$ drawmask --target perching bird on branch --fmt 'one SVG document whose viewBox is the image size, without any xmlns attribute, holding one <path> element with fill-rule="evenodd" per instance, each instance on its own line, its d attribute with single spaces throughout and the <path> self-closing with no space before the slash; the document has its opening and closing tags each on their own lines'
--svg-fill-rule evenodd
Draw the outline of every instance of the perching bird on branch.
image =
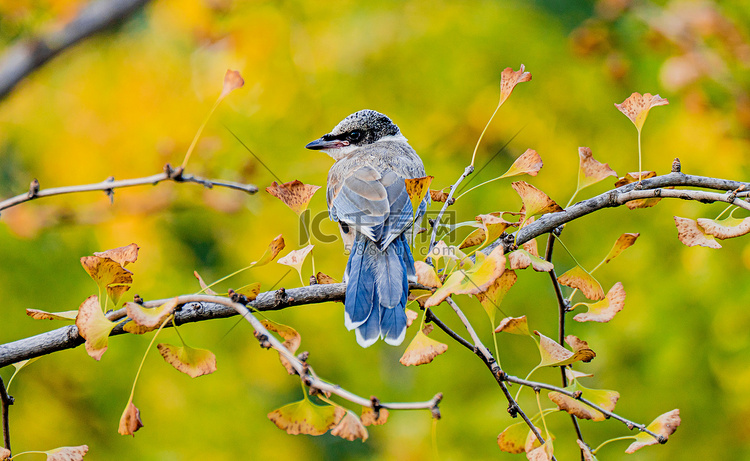
<svg viewBox="0 0 750 461">
<path fill-rule="evenodd" d="M 404 179 L 425 177 L 423 162 L 394 123 L 385 115 L 372 110 L 361 110 L 345 118 L 329 133 L 306 145 L 307 149 L 321 150 L 331 156 L 335 161 L 328 174 L 327 199 L 330 218 L 339 223 L 345 246 L 350 252 L 344 278 L 347 283 L 345 306 L 345 325 L 349 330 L 356 329 L 356 339 L 361 346 L 368 347 L 382 337 L 390 345 L 400 345 L 405 337 L 407 319 L 405 309 L 408 293 L 408 281 L 415 279 L 414 263 L 407 236 L 415 218 L 423 214 L 429 201 L 429 193 L 420 204 L 415 214 L 406 188 Z"/>
</svg>

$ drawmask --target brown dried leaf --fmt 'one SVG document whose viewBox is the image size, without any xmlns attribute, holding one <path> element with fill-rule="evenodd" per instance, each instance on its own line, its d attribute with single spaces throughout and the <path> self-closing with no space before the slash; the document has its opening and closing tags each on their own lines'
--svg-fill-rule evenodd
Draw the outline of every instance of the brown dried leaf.
<svg viewBox="0 0 750 461">
<path fill-rule="evenodd" d="M 641 131 L 642 127 L 651 108 L 668 104 L 668 100 L 660 97 L 659 95 L 653 95 L 646 93 L 642 95 L 637 92 L 633 92 L 623 103 L 619 104 L 615 103 L 616 107 L 631 120 L 636 127 L 638 131 Z"/>
<path fill-rule="evenodd" d="M 430 196 L 432 201 L 435 202 L 440 202 L 442 203 L 446 201 L 449 195 L 449 193 L 442 190 L 436 190 L 430 189 Z"/>
<path fill-rule="evenodd" d="M 589 446 L 579 439 L 577 439 L 577 443 L 579 446 L 583 455 L 583 457 L 584 461 L 597 461 L 597 459 L 592 452 Z"/>
<path fill-rule="evenodd" d="M 291 209 L 299 215 L 306 210 L 311 199 L 320 186 L 303 184 L 300 180 L 296 180 L 282 184 L 278 184 L 274 181 L 271 186 L 267 187 L 266 191 L 270 194 L 279 199 Z"/>
<path fill-rule="evenodd" d="M 90 448 L 86 445 L 80 445 L 82 446 L 68 447 L 60 447 L 45 452 L 47 455 L 46 461 L 81 461 L 87 453 Z"/>
<path fill-rule="evenodd" d="M 283 345 L 293 354 L 295 354 L 301 343 L 301 336 L 294 328 L 265 319 L 260 321 L 266 329 L 278 333 L 284 340 Z M 282 364 L 287 370 L 290 375 L 292 375 L 296 373 L 295 369 L 287 359 L 279 352 L 279 357 Z"/>
<path fill-rule="evenodd" d="M 98 296 L 94 295 L 86 299 L 79 307 L 78 313 L 75 323 L 80 335 L 85 339 L 85 347 L 88 354 L 93 358 L 98 361 L 106 351 L 108 346 L 108 337 L 115 324 L 107 319 L 101 310 L 99 303 Z"/>
<path fill-rule="evenodd" d="M 279 253 L 279 252 L 285 248 L 285 242 L 281 233 L 273 239 L 264 253 L 259 260 L 252 263 L 251 264 L 252 267 L 256 267 L 264 265 L 273 260 Z"/>
<path fill-rule="evenodd" d="M 553 340 L 535 330 L 534 333 L 540 337 L 539 346 L 541 357 L 541 361 L 540 366 L 564 366 L 578 361 L 589 362 L 597 355 L 588 347 L 587 343 L 572 335 L 566 336 L 566 341 L 574 350 L 573 352 L 569 351 Z"/>
<path fill-rule="evenodd" d="M 328 275 L 325 274 L 321 272 L 318 272 L 315 277 L 318 284 L 331 284 L 338 283 L 338 281 Z"/>
<path fill-rule="evenodd" d="M 554 269 L 554 265 L 552 263 L 532 254 L 524 248 L 516 250 L 508 254 L 508 259 L 511 269 L 524 269 L 530 266 L 537 272 L 549 272 Z"/>
<path fill-rule="evenodd" d="M 542 160 L 538 153 L 532 149 L 527 149 L 522 155 L 518 157 L 508 170 L 500 177 L 502 178 L 525 174 L 532 176 L 536 176 L 543 166 Z"/>
<path fill-rule="evenodd" d="M 558 282 L 562 285 L 578 289 L 583 293 L 585 297 L 591 300 L 599 300 L 605 297 L 604 291 L 599 283 L 592 275 L 587 272 L 580 266 L 577 265 L 557 278 Z"/>
<path fill-rule="evenodd" d="M 705 234 L 711 235 L 719 239 L 726 239 L 741 236 L 750 233 L 750 217 L 742 219 L 730 217 L 719 221 L 710 219 L 702 218 L 697 219 L 698 225 L 704 230 Z"/>
<path fill-rule="evenodd" d="M 186 345 L 180 347 L 162 343 L 159 343 L 157 348 L 165 361 L 181 372 L 186 374 L 192 378 L 212 373 L 217 370 L 215 355 L 209 350 L 193 348 Z"/>
<path fill-rule="evenodd" d="M 534 215 L 562 211 L 562 208 L 542 191 L 523 181 L 518 181 L 511 184 L 514 190 L 518 193 L 522 200 L 526 216 L 530 217 Z"/>
<path fill-rule="evenodd" d="M 714 239 L 713 235 L 707 235 L 705 231 L 698 224 L 696 220 L 674 216 L 674 220 L 678 231 L 678 240 L 689 247 L 696 246 L 701 246 L 709 248 L 718 249 L 723 247 Z"/>
<path fill-rule="evenodd" d="M 427 336 L 434 328 L 434 324 L 429 324 L 422 330 L 418 331 L 414 338 L 409 345 L 402 356 L 399 361 L 405 366 L 420 365 L 429 363 L 433 361 L 435 357 L 442 354 L 447 351 L 448 346 L 444 344 L 432 339 Z"/>
<path fill-rule="evenodd" d="M 608 254 L 605 260 L 605 264 L 616 257 L 626 249 L 633 245 L 641 234 L 637 233 L 623 233 L 617 240 Z"/>
<path fill-rule="evenodd" d="M 559 392 L 552 391 L 548 393 L 549 400 L 557 404 L 559 409 L 567 412 L 579 418 L 595 421 L 603 421 L 607 418 L 605 414 L 577 400 Z M 581 392 L 583 397 L 607 411 L 611 412 L 613 411 L 620 396 L 618 392 L 609 390 L 595 389 L 588 389 L 577 383 L 564 388 L 572 392 Z"/>
<path fill-rule="evenodd" d="M 331 435 L 337 436 L 345 439 L 351 441 L 361 438 L 363 443 L 368 437 L 368 432 L 364 425 L 356 415 L 352 411 L 347 410 L 345 415 L 331 431 Z"/>
<path fill-rule="evenodd" d="M 102 258 L 108 258 L 113 260 L 124 267 L 129 263 L 136 262 L 139 248 L 137 244 L 133 243 L 126 246 L 108 250 L 101 252 L 94 252 L 94 256 Z"/>
<path fill-rule="evenodd" d="M 617 313 L 623 309 L 626 295 L 624 288 L 621 282 L 617 282 L 608 292 L 603 300 L 598 301 L 594 303 L 580 303 L 576 305 L 584 305 L 588 307 L 587 313 L 581 313 L 574 316 L 574 320 L 581 322 L 592 321 L 604 323 L 611 321 Z"/>
<path fill-rule="evenodd" d="M 217 294 L 215 291 L 210 288 L 209 288 L 200 275 L 197 271 L 194 271 L 194 276 L 198 279 L 202 292 L 206 293 L 208 295 L 216 296 Z"/>
<path fill-rule="evenodd" d="M 362 412 L 360 419 L 364 426 L 375 425 L 382 425 L 386 423 L 388 418 L 389 414 L 388 410 L 384 408 L 380 408 L 377 417 L 375 411 L 371 408 L 367 407 L 363 407 Z"/>
<path fill-rule="evenodd" d="M 554 453 L 554 449 L 553 447 L 552 440 L 547 440 L 544 444 L 527 452 L 527 459 L 530 461 L 551 461 Z"/>
<path fill-rule="evenodd" d="M 530 335 L 526 315 L 519 317 L 507 317 L 502 320 L 494 331 L 496 333 L 504 332 L 517 335 Z"/>
<path fill-rule="evenodd" d="M 405 312 L 407 319 L 407 323 L 406 321 L 407 328 L 411 326 L 414 321 L 419 317 L 419 313 L 418 312 L 408 308 L 405 308 Z"/>
<path fill-rule="evenodd" d="M 515 87 L 519 83 L 531 81 L 532 77 L 531 72 L 525 72 L 525 67 L 522 63 L 519 70 L 515 71 L 509 67 L 503 70 L 501 74 L 501 92 L 499 105 L 503 104 L 511 94 Z"/>
<path fill-rule="evenodd" d="M 176 297 L 156 308 L 146 308 L 139 304 L 133 302 L 129 302 L 125 305 L 127 314 L 137 325 L 145 327 L 150 331 L 158 328 L 165 320 L 168 316 L 172 314 L 179 303 L 179 298 Z"/>
<path fill-rule="evenodd" d="M 517 276 L 513 270 L 505 270 L 502 275 L 495 280 L 484 292 L 475 294 L 477 298 L 480 302 L 490 318 L 492 324 L 494 324 L 496 313 L 505 296 L 517 280 Z"/>
<path fill-rule="evenodd" d="M 422 261 L 415 261 L 415 270 L 417 278 L 417 282 L 423 285 L 428 287 L 435 288 L 440 287 L 442 284 L 433 267 L 426 263 Z"/>
<path fill-rule="evenodd" d="M 241 88 L 244 84 L 244 80 L 241 75 L 238 71 L 228 69 L 225 74 L 224 79 L 222 92 L 219 98 L 222 99 L 235 89 Z"/>
<path fill-rule="evenodd" d="M 579 190 L 594 184 L 610 176 L 614 176 L 617 177 L 617 173 L 610 168 L 608 164 L 604 164 L 599 162 L 593 158 L 592 152 L 589 147 L 579 147 L 579 172 L 580 186 Z"/>
<path fill-rule="evenodd" d="M 679 408 L 663 414 L 658 417 L 646 427 L 650 430 L 668 439 L 670 435 L 674 433 L 681 423 L 680 412 Z M 630 454 L 646 446 L 659 443 L 657 439 L 646 433 L 640 432 L 635 437 L 635 441 L 626 449 L 626 453 Z"/>
<path fill-rule="evenodd" d="M 78 312 L 77 310 L 60 312 L 52 312 L 52 313 L 36 309 L 26 309 L 26 314 L 34 319 L 41 320 L 75 320 L 77 316 Z"/>
<path fill-rule="evenodd" d="M 134 436 L 134 433 L 144 426 L 140 418 L 140 410 L 135 406 L 131 399 L 128 403 L 120 419 L 118 431 L 120 435 L 130 435 Z"/>
<path fill-rule="evenodd" d="M 3 461 L 8 459 L 11 457 L 12 453 L 11 451 L 3 447 L 0 447 L 0 461 Z"/>
</svg>

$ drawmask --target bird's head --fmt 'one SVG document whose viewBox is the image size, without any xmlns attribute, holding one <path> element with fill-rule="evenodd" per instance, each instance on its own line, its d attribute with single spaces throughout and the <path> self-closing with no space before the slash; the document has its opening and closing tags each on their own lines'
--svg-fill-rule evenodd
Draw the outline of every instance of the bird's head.
<svg viewBox="0 0 750 461">
<path fill-rule="evenodd" d="M 336 160 L 341 159 L 359 147 L 380 141 L 397 138 L 405 141 L 397 125 L 392 122 L 386 115 L 373 110 L 361 110 L 350 115 L 344 119 L 329 133 L 316 140 L 304 146 L 309 149 L 320 150 L 326 153 Z"/>
</svg>

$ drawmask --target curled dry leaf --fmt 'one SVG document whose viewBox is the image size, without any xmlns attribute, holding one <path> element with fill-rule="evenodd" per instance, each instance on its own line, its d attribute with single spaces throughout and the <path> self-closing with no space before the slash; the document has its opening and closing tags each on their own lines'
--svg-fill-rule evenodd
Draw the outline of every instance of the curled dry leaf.
<svg viewBox="0 0 750 461">
<path fill-rule="evenodd" d="M 741 236 L 750 233 L 750 217 L 742 219 L 730 217 L 722 220 L 715 220 L 703 218 L 696 219 L 698 224 L 706 234 L 711 235 L 719 239 L 726 239 Z"/>
<path fill-rule="evenodd" d="M 674 433 L 681 423 L 680 412 L 678 408 L 669 412 L 662 414 L 647 426 L 648 429 L 668 439 L 670 435 Z M 659 443 L 656 439 L 647 433 L 641 432 L 635 436 L 635 441 L 626 449 L 626 453 L 633 453 L 643 447 Z"/>
<path fill-rule="evenodd" d="M 547 440 L 544 444 L 527 452 L 527 459 L 530 461 L 551 461 L 554 453 L 554 450 L 552 440 Z"/>
<path fill-rule="evenodd" d="M 426 364 L 432 362 L 434 358 L 446 352 L 448 346 L 444 344 L 432 339 L 427 336 L 434 328 L 434 324 L 429 324 L 422 330 L 418 331 L 400 359 L 399 362 L 406 366 L 419 365 Z"/>
<path fill-rule="evenodd" d="M 139 247 L 136 243 L 132 243 L 126 246 L 108 250 L 101 252 L 95 252 L 94 256 L 101 258 L 108 258 L 113 260 L 124 267 L 129 263 L 133 263 L 137 261 Z"/>
<path fill-rule="evenodd" d="M 362 412 L 360 417 L 361 421 L 364 426 L 375 425 L 382 425 L 386 423 L 388 418 L 389 414 L 388 410 L 384 408 L 380 408 L 377 415 L 375 411 L 371 408 L 367 407 L 363 407 Z"/>
<path fill-rule="evenodd" d="M 562 285 L 578 289 L 583 293 L 585 297 L 591 300 L 599 300 L 603 299 L 605 295 L 603 289 L 599 283 L 591 274 L 587 272 L 580 266 L 577 265 L 557 278 L 558 282 Z"/>
<path fill-rule="evenodd" d="M 629 118 L 640 132 L 651 108 L 669 104 L 668 100 L 657 95 L 646 93 L 642 95 L 637 92 L 633 92 L 623 103 L 619 104 L 615 103 L 616 108 Z"/>
<path fill-rule="evenodd" d="M 279 199 L 291 209 L 299 215 L 306 210 L 311 199 L 320 186 L 305 184 L 298 180 L 286 183 L 279 184 L 274 181 L 271 186 L 267 187 L 266 191 L 270 194 Z"/>
<path fill-rule="evenodd" d="M 412 209 L 415 214 L 418 209 L 420 204 L 429 191 L 429 187 L 435 176 L 427 176 L 425 177 L 415 178 L 409 179 L 405 179 L 405 183 L 407 194 L 409 195 L 412 206 Z"/>
<path fill-rule="evenodd" d="M 98 361 L 106 351 L 108 346 L 108 337 L 115 324 L 106 318 L 101 310 L 99 303 L 98 296 L 94 295 L 86 299 L 79 307 L 78 313 L 75 323 L 79 333 L 85 340 L 85 348 L 88 354 L 93 358 Z"/>
<path fill-rule="evenodd" d="M 235 70 L 228 69 L 225 74 L 224 79 L 222 92 L 219 98 L 222 99 L 235 89 L 241 88 L 244 84 L 244 80 L 239 72 Z"/>
<path fill-rule="evenodd" d="M 584 305 L 588 307 L 587 313 L 581 313 L 574 316 L 574 320 L 581 322 L 591 321 L 603 323 L 611 321 L 617 313 L 623 309 L 626 296 L 624 288 L 621 282 L 617 282 L 608 292 L 603 300 L 592 303 L 580 303 L 576 305 Z"/>
<path fill-rule="evenodd" d="M 709 248 L 718 249 L 723 247 L 714 239 L 713 235 L 708 235 L 698 223 L 696 220 L 674 216 L 674 220 L 678 231 L 678 240 L 689 247 L 696 246 L 701 246 Z"/>
<path fill-rule="evenodd" d="M 86 445 L 80 445 L 82 446 L 68 447 L 62 447 L 51 450 L 45 452 L 47 455 L 46 461 L 78 461 L 82 460 L 90 448 Z"/>
<path fill-rule="evenodd" d="M 315 277 L 318 284 L 328 284 L 339 283 L 335 279 L 321 272 L 318 272 Z"/>
<path fill-rule="evenodd" d="M 532 176 L 536 176 L 543 166 L 542 160 L 538 153 L 532 149 L 527 149 L 522 155 L 518 157 L 507 171 L 501 176 L 502 178 L 525 174 Z"/>
<path fill-rule="evenodd" d="M 498 445 L 502 451 L 513 454 L 525 453 L 525 448 L 527 436 L 531 431 L 525 422 L 519 422 L 511 425 L 507 427 L 498 435 L 497 440 Z"/>
<path fill-rule="evenodd" d="M 579 418 L 595 421 L 604 421 L 607 417 L 605 414 L 589 406 L 578 400 L 556 391 L 550 391 L 548 394 L 549 399 L 557 405 L 559 409 L 567 412 Z M 595 389 L 588 389 L 577 383 L 566 387 L 563 389 L 573 392 L 581 392 L 582 397 L 609 412 L 613 411 L 620 396 L 618 392 L 609 390 Z"/>
<path fill-rule="evenodd" d="M 321 435 L 325 433 L 337 423 L 343 416 L 345 411 L 341 408 L 328 405 L 323 406 L 314 404 L 306 399 L 286 405 L 269 413 L 267 417 L 281 429 L 292 435 L 300 434 L 317 435 Z"/>
<path fill-rule="evenodd" d="M 120 435 L 130 435 L 134 436 L 134 433 L 144 426 L 140 418 L 140 410 L 135 406 L 131 399 L 128 403 L 120 419 L 118 431 Z"/>
<path fill-rule="evenodd" d="M 581 378 L 588 377 L 592 377 L 595 375 L 591 373 L 586 373 L 575 370 L 569 367 L 565 367 L 564 371 L 566 376 L 569 381 L 573 381 L 578 379 Z"/>
<path fill-rule="evenodd" d="M 116 306 L 118 304 L 121 297 L 130 287 L 133 281 L 131 272 L 124 268 L 121 264 L 114 260 L 106 257 L 92 256 L 81 257 L 81 265 L 97 284 L 102 292 L 106 292 L 108 296 Z"/>
<path fill-rule="evenodd" d="M 526 216 L 530 217 L 535 215 L 562 211 L 561 207 L 543 192 L 530 184 L 523 181 L 518 181 L 511 184 L 514 190 L 518 193 L 522 200 Z"/>
<path fill-rule="evenodd" d="M 599 162 L 593 158 L 592 152 L 589 147 L 579 147 L 578 151 L 579 155 L 579 174 L 580 186 L 579 190 L 599 182 L 610 176 L 618 177 L 617 176 L 616 172 L 610 168 L 608 164 Z"/>
<path fill-rule="evenodd" d="M 77 310 L 60 312 L 48 312 L 40 310 L 34 309 L 26 309 L 26 314 L 34 319 L 43 320 L 75 320 L 77 316 L 78 312 Z"/>
<path fill-rule="evenodd" d="M 0 447 L 0 461 L 6 460 L 10 458 L 12 453 L 11 451 L 3 447 Z"/>
<path fill-rule="evenodd" d="M 511 94 L 517 84 L 530 81 L 532 77 L 531 73 L 525 71 L 525 67 L 522 63 L 519 70 L 515 71 L 510 67 L 503 70 L 501 74 L 501 93 L 499 105 L 503 104 Z"/>
<path fill-rule="evenodd" d="M 577 443 L 580 447 L 583 458 L 584 461 L 597 461 L 597 459 L 592 452 L 590 447 L 585 443 L 579 439 L 577 439 Z"/>
<path fill-rule="evenodd" d="M 627 173 L 624 177 L 619 178 L 615 183 L 615 187 L 621 187 L 628 184 L 639 182 L 639 175 L 641 176 L 641 180 L 651 178 L 656 176 L 656 171 L 643 171 L 641 172 L 631 172 Z"/>
<path fill-rule="evenodd" d="M 417 278 L 417 282 L 422 285 L 427 287 L 436 288 L 442 285 L 436 273 L 434 268 L 428 264 L 422 261 L 415 261 L 415 270 Z"/>
<path fill-rule="evenodd" d="M 408 308 L 405 308 L 405 312 L 407 319 L 406 323 L 407 327 L 407 328 L 411 326 L 414 321 L 419 317 L 419 313 L 418 312 Z"/>
<path fill-rule="evenodd" d="M 637 233 L 624 233 L 620 235 L 605 259 L 605 263 L 607 263 L 616 257 L 626 249 L 633 245 L 641 234 Z"/>
<path fill-rule="evenodd" d="M 445 192 L 442 190 L 436 190 L 430 189 L 429 191 L 431 199 L 434 202 L 438 202 L 442 203 L 446 201 L 449 195 L 449 192 Z"/>
<path fill-rule="evenodd" d="M 505 257 L 503 253 L 504 250 L 502 246 L 498 246 L 480 263 L 477 257 L 477 263 L 472 268 L 465 270 L 459 269 L 452 273 L 440 288 L 439 287 L 425 303 L 425 307 L 433 307 L 443 302 L 446 298 L 452 294 L 476 294 L 484 292 L 496 279 L 502 275 L 505 270 Z M 478 256 L 483 253 L 477 253 Z"/>
<path fill-rule="evenodd" d="M 301 343 L 301 336 L 294 328 L 265 319 L 260 321 L 267 330 L 278 333 L 284 340 L 283 345 L 293 354 L 295 354 Z M 282 364 L 287 370 L 290 375 L 297 373 L 294 368 L 288 360 L 279 352 L 279 357 Z"/>
<path fill-rule="evenodd" d="M 496 333 L 504 332 L 517 335 L 530 335 L 526 315 L 519 317 L 507 317 L 502 320 L 494 331 Z"/>
<path fill-rule="evenodd" d="M 264 253 L 259 260 L 252 263 L 251 266 L 254 267 L 265 265 L 275 259 L 279 252 L 285 248 L 285 242 L 281 233 L 273 239 Z"/>
<path fill-rule="evenodd" d="M 125 304 L 127 315 L 131 318 L 135 324 L 147 328 L 142 332 L 151 331 L 157 328 L 164 322 L 167 317 L 173 313 L 179 302 L 179 298 L 175 297 L 158 307 L 154 308 L 146 308 L 138 303 L 129 302 Z"/>
<path fill-rule="evenodd" d="M 369 435 L 367 430 L 364 425 L 356 415 L 352 411 L 347 410 L 343 418 L 339 422 L 331 431 L 331 435 L 337 436 L 345 439 L 351 441 L 358 439 L 362 439 L 362 443 L 367 439 Z"/>
<path fill-rule="evenodd" d="M 569 351 L 553 340 L 535 330 L 534 333 L 539 336 L 540 340 L 538 344 L 541 356 L 540 366 L 562 366 L 577 362 L 577 361 L 590 362 L 597 355 L 588 346 L 586 342 L 580 340 L 572 335 L 566 336 L 566 341 L 574 350 L 573 352 Z"/>
<path fill-rule="evenodd" d="M 511 269 L 524 269 L 530 266 L 537 272 L 549 272 L 554 269 L 554 265 L 550 262 L 543 259 L 533 254 L 524 248 L 513 251 L 508 254 L 508 259 Z"/>
<path fill-rule="evenodd" d="M 201 287 L 201 291 L 209 295 L 216 296 L 217 294 L 215 291 L 210 288 L 209 288 L 200 275 L 197 271 L 194 271 L 194 276 L 198 279 L 200 287 Z"/>
<path fill-rule="evenodd" d="M 484 292 L 475 294 L 487 313 L 493 325 L 494 324 L 496 313 L 505 296 L 517 280 L 517 276 L 513 270 L 505 270 L 502 275 L 495 280 Z"/>
<path fill-rule="evenodd" d="M 186 345 L 180 347 L 161 343 L 156 346 L 165 361 L 181 372 L 186 374 L 192 378 L 212 373 L 217 370 L 215 355 L 209 350 L 193 348 Z"/>
</svg>

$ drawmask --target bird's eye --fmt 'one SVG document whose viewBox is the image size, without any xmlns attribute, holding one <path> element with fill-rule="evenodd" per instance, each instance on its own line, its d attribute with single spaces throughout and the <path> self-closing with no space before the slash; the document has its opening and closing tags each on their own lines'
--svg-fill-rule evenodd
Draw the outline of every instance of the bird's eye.
<svg viewBox="0 0 750 461">
<path fill-rule="evenodd" d="M 363 135 L 362 131 L 358 130 L 353 130 L 355 131 L 350 132 L 347 137 L 349 141 L 355 143 L 361 140 Z"/>
</svg>

